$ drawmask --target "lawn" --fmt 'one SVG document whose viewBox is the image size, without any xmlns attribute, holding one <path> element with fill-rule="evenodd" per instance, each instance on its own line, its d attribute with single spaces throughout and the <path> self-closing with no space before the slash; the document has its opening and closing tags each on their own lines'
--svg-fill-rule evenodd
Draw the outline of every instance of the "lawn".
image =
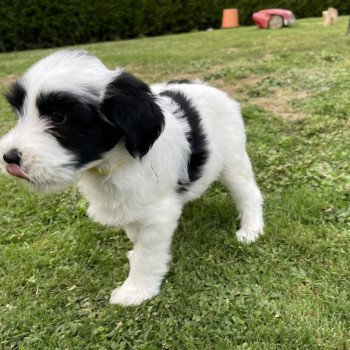
<svg viewBox="0 0 350 350">
<path fill-rule="evenodd" d="M 186 206 L 172 245 L 173 259 L 160 295 L 138 307 L 122 308 L 108 303 L 109 292 L 128 276 L 127 253 L 131 246 L 122 230 L 94 224 L 86 217 L 86 202 L 73 187 L 62 194 L 46 195 L 29 193 L 21 181 L 0 176 L 0 349 L 36 350 L 57 349 L 155 349 L 259 349 L 350 349 L 350 120 L 350 37 L 344 36 L 349 19 L 342 16 L 336 26 L 324 28 L 320 19 L 300 20 L 294 28 L 272 31 L 249 27 L 97 44 L 83 45 L 110 67 L 121 66 L 150 83 L 167 79 L 199 77 L 224 90 L 241 102 L 248 135 L 248 148 L 259 184 L 264 194 L 266 227 L 264 236 L 252 245 L 239 244 L 235 238 L 236 212 L 226 189 L 216 184 L 201 198 Z M 33 63 L 52 50 L 0 54 L 0 93 Z M 16 121 L 2 95 L 0 101 L 0 134 L 5 133 Z"/>
</svg>

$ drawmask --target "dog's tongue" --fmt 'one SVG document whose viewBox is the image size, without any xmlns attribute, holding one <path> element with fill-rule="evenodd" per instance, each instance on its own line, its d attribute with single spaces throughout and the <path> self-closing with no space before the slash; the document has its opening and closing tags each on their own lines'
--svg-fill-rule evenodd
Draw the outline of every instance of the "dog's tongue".
<svg viewBox="0 0 350 350">
<path fill-rule="evenodd" d="M 8 164 L 7 166 L 6 164 L 6 169 L 9 174 L 16 177 L 24 179 L 29 180 L 29 178 L 27 174 L 16 164 Z"/>
</svg>

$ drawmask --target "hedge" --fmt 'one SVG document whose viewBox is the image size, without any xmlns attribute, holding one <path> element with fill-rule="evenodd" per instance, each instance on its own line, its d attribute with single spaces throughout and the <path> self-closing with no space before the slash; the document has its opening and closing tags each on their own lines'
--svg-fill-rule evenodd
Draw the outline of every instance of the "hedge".
<svg viewBox="0 0 350 350">
<path fill-rule="evenodd" d="M 81 43 L 94 42 L 137 37 L 142 35 L 151 36 L 169 33 L 177 33 L 195 30 L 204 30 L 209 27 L 220 28 L 222 12 L 224 8 L 239 8 L 240 23 L 244 25 L 251 24 L 251 16 L 254 11 L 264 8 L 278 7 L 291 9 L 295 14 L 297 18 L 321 16 L 321 12 L 330 6 L 336 7 L 341 14 L 350 14 L 350 2 L 342 0 L 289 0 L 277 0 L 271 1 L 255 0 L 110 0 L 0 0 L 0 50 L 8 51 L 48 47 L 56 47 Z"/>
</svg>

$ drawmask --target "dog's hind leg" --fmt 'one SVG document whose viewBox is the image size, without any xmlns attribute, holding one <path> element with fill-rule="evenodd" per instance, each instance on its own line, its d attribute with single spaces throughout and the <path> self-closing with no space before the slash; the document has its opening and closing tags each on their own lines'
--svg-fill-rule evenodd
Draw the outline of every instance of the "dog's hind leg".
<svg viewBox="0 0 350 350">
<path fill-rule="evenodd" d="M 182 210 L 174 210 L 174 207 L 169 210 L 168 215 L 159 216 L 161 209 L 154 216 L 158 218 L 151 224 L 147 223 L 138 223 L 139 229 L 134 242 L 134 248 L 128 255 L 130 266 L 129 276 L 121 286 L 112 291 L 110 301 L 112 304 L 131 305 L 138 305 L 143 301 L 151 298 L 159 293 L 161 283 L 168 269 L 168 264 L 171 258 L 170 253 L 170 249 L 172 236 L 177 226 L 177 222 Z"/>
<path fill-rule="evenodd" d="M 238 210 L 240 218 L 241 227 L 236 233 L 237 239 L 242 242 L 249 243 L 255 241 L 263 231 L 263 214 L 262 205 L 263 201 L 261 193 L 255 181 L 252 167 L 248 155 L 244 152 L 243 154 L 231 157 L 230 159 L 226 161 L 224 167 L 220 180 L 229 190 L 232 196 Z"/>
</svg>

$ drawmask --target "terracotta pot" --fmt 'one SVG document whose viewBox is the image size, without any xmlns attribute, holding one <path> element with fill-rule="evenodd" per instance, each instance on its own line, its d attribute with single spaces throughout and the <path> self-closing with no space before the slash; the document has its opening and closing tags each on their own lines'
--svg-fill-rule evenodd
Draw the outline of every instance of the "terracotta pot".
<svg viewBox="0 0 350 350">
<path fill-rule="evenodd" d="M 229 28 L 235 28 L 239 27 L 238 9 L 224 9 L 223 12 L 222 25 L 222 29 Z"/>
</svg>

